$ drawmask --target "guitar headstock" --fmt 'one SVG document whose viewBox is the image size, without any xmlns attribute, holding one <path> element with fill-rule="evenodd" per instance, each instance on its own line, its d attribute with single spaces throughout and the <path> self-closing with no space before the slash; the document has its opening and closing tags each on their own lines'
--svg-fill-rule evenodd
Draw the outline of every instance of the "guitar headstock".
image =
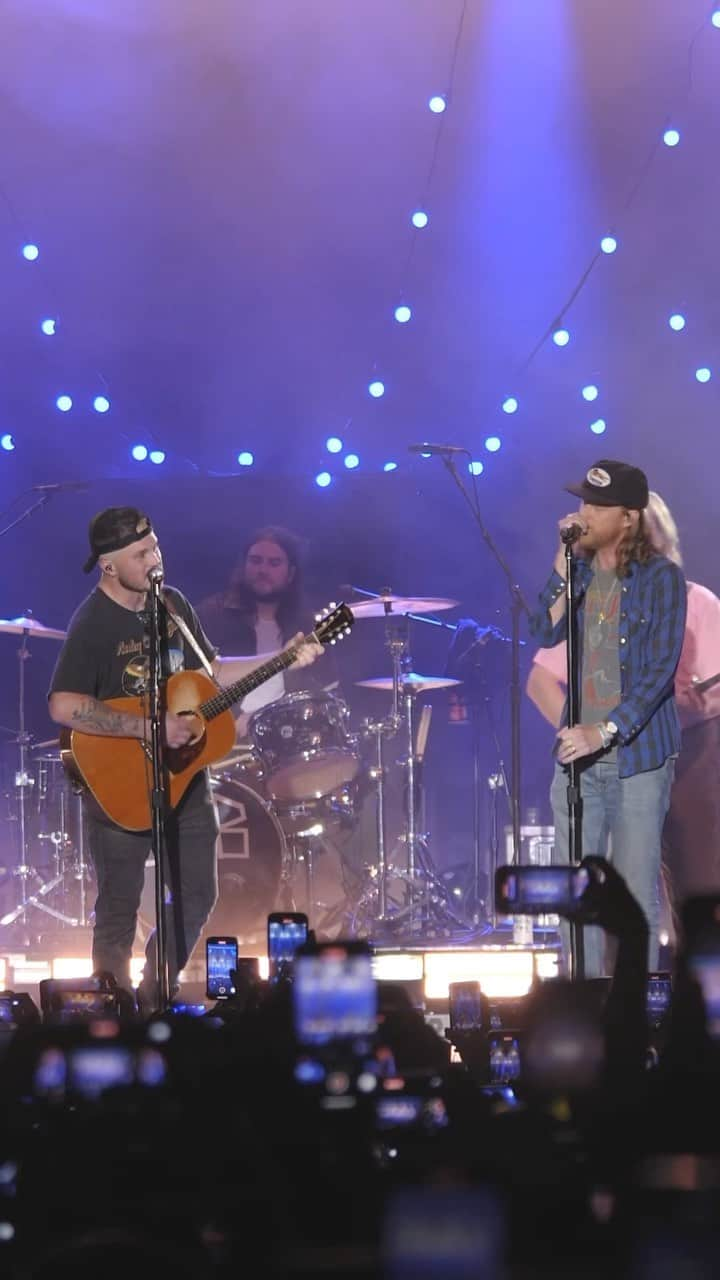
<svg viewBox="0 0 720 1280">
<path fill-rule="evenodd" d="M 338 605 L 332 604 L 316 616 L 316 625 L 313 633 L 318 641 L 323 645 L 334 645 L 339 640 L 348 635 L 354 623 L 354 617 L 349 607 L 344 602 Z"/>
</svg>

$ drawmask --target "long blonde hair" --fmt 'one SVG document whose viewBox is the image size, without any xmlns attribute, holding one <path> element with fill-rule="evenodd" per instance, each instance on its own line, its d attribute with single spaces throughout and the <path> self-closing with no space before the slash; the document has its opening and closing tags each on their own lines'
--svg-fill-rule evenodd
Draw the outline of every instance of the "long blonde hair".
<svg viewBox="0 0 720 1280">
<path fill-rule="evenodd" d="M 681 567 L 683 562 L 677 525 L 667 505 L 657 492 L 650 491 L 648 506 L 644 513 L 644 521 L 647 534 L 656 552 L 663 555 Z"/>
<path fill-rule="evenodd" d="M 619 544 L 617 551 L 616 573 L 619 578 L 623 578 L 627 575 L 631 563 L 646 564 L 653 556 L 658 554 L 658 549 L 652 540 L 647 526 L 644 511 L 640 511 L 637 522 Z"/>
</svg>

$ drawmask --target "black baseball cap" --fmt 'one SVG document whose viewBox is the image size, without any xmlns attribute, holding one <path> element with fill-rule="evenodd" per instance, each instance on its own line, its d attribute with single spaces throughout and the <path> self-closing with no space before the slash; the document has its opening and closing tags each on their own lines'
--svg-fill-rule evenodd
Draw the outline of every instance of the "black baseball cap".
<svg viewBox="0 0 720 1280">
<path fill-rule="evenodd" d="M 566 486 L 566 491 L 591 504 L 624 507 L 629 509 L 642 510 L 647 507 L 649 499 L 649 490 L 647 477 L 641 469 L 621 461 L 606 459 L 601 459 L 593 464 L 580 484 Z"/>
<path fill-rule="evenodd" d="M 91 554 L 83 566 L 83 571 L 88 574 L 97 563 L 99 556 L 122 549 L 142 539 L 152 532 L 152 525 L 148 516 L 134 507 L 112 507 L 104 510 L 94 516 L 90 523 L 88 533 L 91 550 Z"/>
</svg>

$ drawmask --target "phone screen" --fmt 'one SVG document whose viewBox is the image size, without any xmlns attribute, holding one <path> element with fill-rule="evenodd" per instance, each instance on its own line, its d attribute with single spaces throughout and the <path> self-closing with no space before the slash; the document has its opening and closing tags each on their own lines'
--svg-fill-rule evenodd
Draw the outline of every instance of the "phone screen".
<svg viewBox="0 0 720 1280">
<path fill-rule="evenodd" d="M 520 1076 L 521 1066 L 520 1048 L 518 1036 L 510 1034 L 492 1034 L 489 1039 L 490 1083 L 507 1083 L 515 1080 Z"/>
<path fill-rule="evenodd" d="M 652 1026 L 657 1027 L 669 1011 L 672 992 L 671 977 L 670 973 L 652 973 L 648 975 L 646 1008 L 648 1020 Z"/>
<path fill-rule="evenodd" d="M 307 1045 L 325 1045 L 338 1040 L 352 1040 L 373 1035 L 377 1027 L 377 995 L 370 952 L 353 952 L 339 945 L 327 944 L 315 954 L 298 956 L 295 962 L 295 977 L 293 991 L 294 1023 L 298 1042 Z"/>
<path fill-rule="evenodd" d="M 482 1025 L 482 1012 L 480 984 L 475 981 L 449 983 L 449 1012 L 451 1029 L 457 1031 L 467 1031 L 480 1029 Z"/>
<path fill-rule="evenodd" d="M 68 1085 L 72 1090 L 87 1098 L 97 1097 L 107 1088 L 131 1085 L 135 1077 L 134 1055 L 129 1048 L 116 1044 L 72 1048 L 67 1054 Z"/>
<path fill-rule="evenodd" d="M 238 943 L 236 938 L 228 938 L 212 937 L 207 940 L 206 947 L 206 961 L 207 971 L 206 994 L 210 999 L 227 999 L 235 992 L 231 979 L 231 971 L 237 967 Z"/>
<path fill-rule="evenodd" d="M 589 876 L 586 868 L 569 866 L 548 867 L 530 865 L 513 867 L 500 867 L 496 874 L 496 906 L 499 911 L 507 913 L 542 914 L 548 912 L 571 914 L 579 908 L 583 895 L 589 884 Z"/>
<path fill-rule="evenodd" d="M 307 942 L 308 930 L 308 922 L 306 917 L 300 913 L 274 913 L 268 919 L 268 944 L 269 974 L 273 982 L 290 976 L 297 950 Z"/>
</svg>

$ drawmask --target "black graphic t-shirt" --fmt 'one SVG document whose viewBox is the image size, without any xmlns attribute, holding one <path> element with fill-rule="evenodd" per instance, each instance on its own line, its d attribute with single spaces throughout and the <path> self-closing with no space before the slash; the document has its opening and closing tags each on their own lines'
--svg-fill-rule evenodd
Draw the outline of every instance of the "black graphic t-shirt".
<svg viewBox="0 0 720 1280">
<path fill-rule="evenodd" d="M 144 692 L 147 684 L 149 639 L 146 633 L 145 615 L 122 607 L 98 587 L 79 607 L 71 620 L 67 636 L 52 677 L 49 693 L 62 692 L 86 694 L 103 701 L 124 696 L 138 696 Z M 167 674 L 201 668 L 201 661 L 172 619 L 168 618 Z M 172 609 L 184 622 L 206 656 L 212 661 L 217 652 L 206 636 L 195 611 L 185 597 L 176 588 L 166 587 L 164 592 Z"/>
</svg>

